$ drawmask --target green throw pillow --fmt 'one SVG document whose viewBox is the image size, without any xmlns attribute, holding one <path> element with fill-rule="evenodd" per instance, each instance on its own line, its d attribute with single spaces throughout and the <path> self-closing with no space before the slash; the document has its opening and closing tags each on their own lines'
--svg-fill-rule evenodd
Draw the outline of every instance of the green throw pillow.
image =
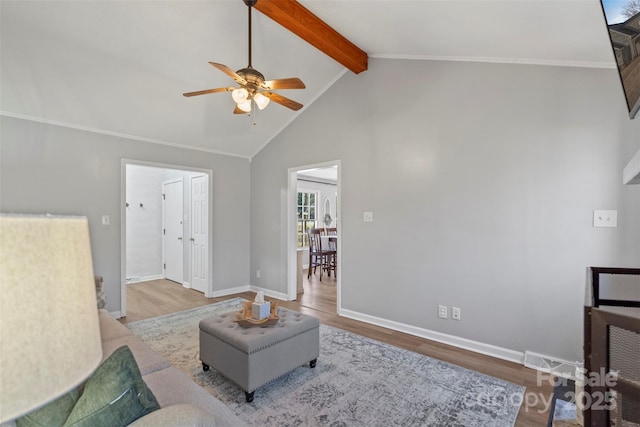
<svg viewBox="0 0 640 427">
<path fill-rule="evenodd" d="M 136 362 L 129 348 L 125 346 L 119 348 L 106 360 L 102 363 L 86 382 L 82 393 L 66 421 L 64 426 L 91 427 L 110 427 L 125 426 L 145 415 L 160 408 L 156 399 L 143 380 Z"/>
<path fill-rule="evenodd" d="M 17 427 L 58 427 L 63 426 L 69 415 L 73 409 L 80 396 L 79 387 L 74 389 L 43 407 L 39 409 L 35 410 L 24 416 L 15 420 Z"/>
</svg>

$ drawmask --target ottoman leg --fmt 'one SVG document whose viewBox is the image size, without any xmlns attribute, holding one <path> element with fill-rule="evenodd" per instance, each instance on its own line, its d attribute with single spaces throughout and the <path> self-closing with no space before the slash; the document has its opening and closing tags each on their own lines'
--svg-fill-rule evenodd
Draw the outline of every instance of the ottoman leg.
<svg viewBox="0 0 640 427">
<path fill-rule="evenodd" d="M 209 371 L 210 367 L 210 366 L 204 363 L 202 363 L 202 367 L 204 372 Z"/>
<path fill-rule="evenodd" d="M 314 368 L 316 367 L 317 359 L 314 359 L 310 361 L 310 368 Z"/>
<path fill-rule="evenodd" d="M 255 390 L 251 392 L 245 392 L 246 401 L 247 403 L 251 403 L 254 399 Z"/>
</svg>

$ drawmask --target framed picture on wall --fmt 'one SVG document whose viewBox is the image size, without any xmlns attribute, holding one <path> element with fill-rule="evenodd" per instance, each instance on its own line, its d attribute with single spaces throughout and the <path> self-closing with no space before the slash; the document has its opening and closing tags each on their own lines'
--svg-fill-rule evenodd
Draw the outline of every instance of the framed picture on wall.
<svg viewBox="0 0 640 427">
<path fill-rule="evenodd" d="M 640 0 L 600 0 L 611 45 L 615 59 L 618 73 L 622 86 L 630 118 L 634 118 L 640 108 Z"/>
</svg>

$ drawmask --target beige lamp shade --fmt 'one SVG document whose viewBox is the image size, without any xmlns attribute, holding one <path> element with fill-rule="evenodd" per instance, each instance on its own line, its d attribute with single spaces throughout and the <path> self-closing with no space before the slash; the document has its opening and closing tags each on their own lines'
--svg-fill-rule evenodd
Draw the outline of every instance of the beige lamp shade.
<svg viewBox="0 0 640 427">
<path fill-rule="evenodd" d="M 80 217 L 32 216 L 0 215 L 0 423 L 17 418 L 59 397 L 86 379 L 100 363 L 102 355 L 87 218 Z"/>
</svg>

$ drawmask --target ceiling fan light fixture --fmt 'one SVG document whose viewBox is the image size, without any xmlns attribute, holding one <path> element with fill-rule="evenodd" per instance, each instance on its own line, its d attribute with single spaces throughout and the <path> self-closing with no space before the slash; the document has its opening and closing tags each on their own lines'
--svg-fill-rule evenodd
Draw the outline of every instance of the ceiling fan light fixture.
<svg viewBox="0 0 640 427">
<path fill-rule="evenodd" d="M 238 108 L 243 111 L 247 113 L 251 112 L 251 99 L 247 99 L 247 100 L 237 104 Z"/>
<path fill-rule="evenodd" d="M 271 100 L 294 111 L 300 110 L 303 105 L 272 91 L 282 89 L 304 89 L 305 85 L 298 77 L 270 80 L 266 81 L 263 74 L 252 67 L 251 62 L 252 55 L 251 10 L 258 0 L 243 0 L 248 8 L 248 66 L 235 72 L 224 64 L 209 62 L 209 64 L 233 79 L 240 87 L 222 87 L 185 93 L 182 95 L 188 97 L 220 92 L 230 92 L 236 107 L 233 112 L 234 114 L 251 113 L 254 108 L 252 103 L 254 102 L 261 111 L 268 106 Z"/>
<path fill-rule="evenodd" d="M 239 88 L 232 91 L 232 97 L 234 101 L 238 104 L 240 104 L 248 100 L 248 91 L 244 88 Z"/>
<path fill-rule="evenodd" d="M 270 101 L 270 99 L 259 92 L 255 94 L 253 98 L 256 104 L 260 110 L 262 110 L 267 107 Z"/>
</svg>

